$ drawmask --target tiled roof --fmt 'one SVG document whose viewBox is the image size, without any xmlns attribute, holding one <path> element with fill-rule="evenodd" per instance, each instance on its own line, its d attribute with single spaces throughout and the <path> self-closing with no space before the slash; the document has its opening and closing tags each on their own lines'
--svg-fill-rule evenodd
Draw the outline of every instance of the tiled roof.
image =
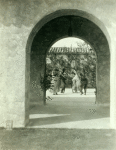
<svg viewBox="0 0 116 150">
<path fill-rule="evenodd" d="M 90 54 L 95 54 L 95 51 L 92 49 L 83 48 L 73 47 L 51 47 L 48 53 L 50 54 L 55 53 L 59 54 L 60 52 L 60 54 L 65 53 L 69 54 L 67 53 L 73 53 L 74 54 L 78 53 L 87 54 L 85 53 Z"/>
</svg>

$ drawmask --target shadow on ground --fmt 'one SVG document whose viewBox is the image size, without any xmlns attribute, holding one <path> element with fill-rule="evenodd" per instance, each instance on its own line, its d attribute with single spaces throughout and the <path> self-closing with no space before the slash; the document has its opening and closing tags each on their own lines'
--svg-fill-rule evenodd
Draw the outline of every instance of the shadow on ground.
<svg viewBox="0 0 116 150">
<path fill-rule="evenodd" d="M 91 120 L 99 119 L 104 118 L 109 118 L 110 116 L 110 110 L 109 106 L 97 105 L 95 103 L 95 98 L 93 97 L 81 97 L 77 98 L 75 97 L 71 98 L 67 97 L 56 97 L 52 99 L 54 100 L 48 101 L 46 106 L 33 106 L 30 111 L 30 122 L 28 126 L 37 126 L 48 125 L 65 123 L 72 122 L 72 123 L 80 121 Z"/>
</svg>

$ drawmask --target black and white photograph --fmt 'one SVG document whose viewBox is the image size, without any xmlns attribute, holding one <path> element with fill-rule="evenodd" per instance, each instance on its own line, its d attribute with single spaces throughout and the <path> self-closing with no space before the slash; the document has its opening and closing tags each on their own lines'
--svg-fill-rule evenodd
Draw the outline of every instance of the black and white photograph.
<svg viewBox="0 0 116 150">
<path fill-rule="evenodd" d="M 0 150 L 116 150 L 116 0 L 0 0 Z"/>
</svg>

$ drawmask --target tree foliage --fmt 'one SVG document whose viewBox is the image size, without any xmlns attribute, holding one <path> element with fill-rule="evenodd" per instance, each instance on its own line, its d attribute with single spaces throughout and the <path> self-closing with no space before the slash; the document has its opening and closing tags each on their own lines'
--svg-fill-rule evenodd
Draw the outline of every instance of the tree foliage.
<svg viewBox="0 0 116 150">
<path fill-rule="evenodd" d="M 52 54 L 54 55 L 48 55 L 47 57 L 50 61 L 51 62 L 46 65 L 46 75 L 47 73 L 49 77 L 51 73 L 54 68 L 60 69 L 58 70 L 60 71 L 64 68 L 65 68 L 67 76 L 67 87 L 69 83 L 70 85 L 72 81 L 72 74 L 75 70 L 79 76 L 80 73 L 84 75 L 88 78 L 89 83 L 89 87 L 96 87 L 96 55 L 92 55 L 88 54 L 84 55 L 75 55 L 71 54 L 59 55 Z"/>
</svg>

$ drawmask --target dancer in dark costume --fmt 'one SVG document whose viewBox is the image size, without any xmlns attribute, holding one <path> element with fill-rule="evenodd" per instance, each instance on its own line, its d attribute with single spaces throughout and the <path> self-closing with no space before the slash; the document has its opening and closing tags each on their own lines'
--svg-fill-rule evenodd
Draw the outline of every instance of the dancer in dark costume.
<svg viewBox="0 0 116 150">
<path fill-rule="evenodd" d="M 63 69 L 60 76 L 61 82 L 61 93 L 64 93 L 65 91 L 66 78 L 65 69 Z"/>
<path fill-rule="evenodd" d="M 88 79 L 83 75 L 81 73 L 80 77 L 81 75 L 81 82 L 80 91 L 82 96 L 83 92 L 83 88 L 84 89 L 84 93 L 86 96 L 87 87 L 88 83 Z"/>
</svg>

